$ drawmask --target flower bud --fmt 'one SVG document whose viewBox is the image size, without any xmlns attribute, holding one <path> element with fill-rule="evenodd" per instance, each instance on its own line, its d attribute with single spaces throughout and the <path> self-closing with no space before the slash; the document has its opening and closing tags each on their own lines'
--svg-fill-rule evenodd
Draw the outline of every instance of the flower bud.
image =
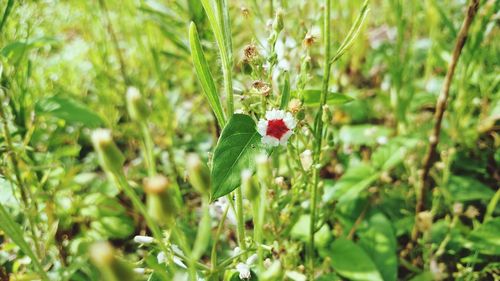
<svg viewBox="0 0 500 281">
<path fill-rule="evenodd" d="M 259 191 L 256 184 L 253 179 L 252 175 L 252 171 L 246 169 L 242 171 L 241 176 L 241 186 L 245 196 L 248 200 L 252 201 L 256 199 L 259 193 Z"/>
<path fill-rule="evenodd" d="M 416 223 L 418 229 L 422 232 L 427 232 L 432 226 L 433 220 L 433 216 L 431 212 L 429 211 L 424 211 L 419 213 L 418 212 Z"/>
<path fill-rule="evenodd" d="M 150 244 L 154 242 L 154 238 L 149 236 L 144 236 L 138 235 L 134 237 L 134 242 L 141 244 Z"/>
<path fill-rule="evenodd" d="M 281 263 L 278 259 L 269 266 L 267 270 L 263 272 L 260 279 L 264 281 L 282 280 L 283 276 L 283 271 Z"/>
<path fill-rule="evenodd" d="M 115 281 L 132 281 L 137 280 L 134 272 L 129 264 L 119 259 L 115 255 L 115 251 L 111 245 L 107 242 L 99 242 L 92 245 L 90 249 L 90 257 L 93 264 L 100 270 L 102 279 L 100 280 Z"/>
<path fill-rule="evenodd" d="M 119 172 L 122 168 L 125 161 L 125 158 L 114 142 L 111 135 L 111 131 L 107 129 L 97 129 L 92 132 L 91 139 L 98 156 L 101 165 L 103 169 L 109 172 Z"/>
<path fill-rule="evenodd" d="M 178 207 L 175 198 L 174 190 L 170 187 L 170 183 L 167 178 L 161 175 L 157 175 L 155 176 L 149 177 L 144 180 L 144 189 L 146 193 L 146 201 L 148 213 L 157 223 L 162 224 L 169 224 L 174 223 L 176 214 L 178 213 Z"/>
<path fill-rule="evenodd" d="M 288 109 L 292 114 L 296 114 L 297 113 L 301 110 L 302 106 L 302 104 L 300 100 L 295 98 L 291 100 L 290 101 L 288 105 Z"/>
<path fill-rule="evenodd" d="M 313 162 L 312 151 L 310 150 L 306 150 L 300 154 L 300 159 L 303 169 L 306 171 L 310 170 L 310 169 L 312 166 Z"/>
<path fill-rule="evenodd" d="M 283 12 L 281 9 L 277 11 L 276 14 L 272 27 L 274 32 L 278 33 L 282 31 L 284 27 Z"/>
<path fill-rule="evenodd" d="M 202 162 L 197 154 L 191 153 L 187 157 L 186 167 L 188 175 L 188 179 L 192 186 L 200 193 L 204 195 L 208 194 L 210 189 L 210 174 L 207 166 Z"/>
<path fill-rule="evenodd" d="M 326 105 L 324 105 L 323 108 L 322 121 L 327 124 L 332 120 L 332 114 L 328 106 Z"/>
<path fill-rule="evenodd" d="M 147 105 L 142 96 L 137 88 L 133 87 L 128 87 L 126 95 L 127 109 L 130 116 L 132 120 L 137 121 L 145 121 L 149 114 L 149 110 Z"/>
</svg>

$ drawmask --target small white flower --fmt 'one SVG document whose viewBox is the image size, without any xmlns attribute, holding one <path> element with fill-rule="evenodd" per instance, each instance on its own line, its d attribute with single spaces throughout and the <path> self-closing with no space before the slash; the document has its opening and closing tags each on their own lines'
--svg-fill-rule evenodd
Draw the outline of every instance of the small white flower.
<svg viewBox="0 0 500 281">
<path fill-rule="evenodd" d="M 245 263 L 238 263 L 236 267 L 236 269 L 239 273 L 239 278 L 242 280 L 246 279 L 250 279 L 251 277 L 250 266 Z"/>
<path fill-rule="evenodd" d="M 385 136 L 381 136 L 377 138 L 377 143 L 381 145 L 383 145 L 387 144 L 388 140 L 389 139 Z"/>
<path fill-rule="evenodd" d="M 253 255 L 249 257 L 246 261 L 246 264 L 249 265 L 249 266 L 254 264 L 258 258 L 258 255 L 257 254 L 253 254 Z"/>
<path fill-rule="evenodd" d="M 242 252 L 240 248 L 241 247 L 235 247 L 233 251 L 233 256 L 237 256 L 238 255 Z"/>
<path fill-rule="evenodd" d="M 175 256 L 173 258 L 173 262 L 177 265 L 182 268 L 187 269 L 187 267 L 179 257 Z"/>
<path fill-rule="evenodd" d="M 157 260 L 159 264 L 162 264 L 166 262 L 166 255 L 163 251 L 161 252 L 157 255 Z"/>
<path fill-rule="evenodd" d="M 272 109 L 274 110 L 267 111 L 265 117 L 267 119 L 260 119 L 257 125 L 257 129 L 258 133 L 262 136 L 262 143 L 269 146 L 276 146 L 281 145 L 285 146 L 289 138 L 293 134 L 293 130 L 296 126 L 296 121 L 291 113 L 282 110 Z"/>
<path fill-rule="evenodd" d="M 312 152 L 311 150 L 304 150 L 300 155 L 300 159 L 303 169 L 307 171 L 311 168 L 313 163 Z"/>
<path fill-rule="evenodd" d="M 138 235 L 134 237 L 134 242 L 142 244 L 149 244 L 153 242 L 154 240 L 154 238 L 149 236 L 144 236 Z"/>
<path fill-rule="evenodd" d="M 133 271 L 138 274 L 143 275 L 145 272 L 145 268 L 134 268 Z"/>
<path fill-rule="evenodd" d="M 112 142 L 112 135 L 110 130 L 108 129 L 97 129 L 93 131 L 91 137 L 93 143 L 97 145 L 98 144 L 104 144 Z"/>
</svg>

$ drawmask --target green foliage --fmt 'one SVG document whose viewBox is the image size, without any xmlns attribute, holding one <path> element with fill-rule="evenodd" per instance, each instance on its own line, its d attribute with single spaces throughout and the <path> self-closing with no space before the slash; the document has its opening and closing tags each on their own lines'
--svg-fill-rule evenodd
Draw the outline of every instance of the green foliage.
<svg viewBox="0 0 500 281">
<path fill-rule="evenodd" d="M 42 116 L 47 115 L 62 119 L 71 124 L 78 123 L 90 128 L 101 127 L 104 123 L 102 118 L 85 105 L 77 101 L 59 96 L 53 96 L 40 100 L 36 105 L 36 113 Z"/>
<path fill-rule="evenodd" d="M 332 266 L 340 275 L 350 279 L 350 280 L 379 281 L 384 280 L 378 270 L 374 263 L 365 251 L 360 247 L 351 241 L 346 239 L 341 238 L 336 240 L 329 249 Z"/>
<path fill-rule="evenodd" d="M 255 166 L 255 157 L 262 149 L 260 142 L 260 136 L 256 130 L 255 123 L 250 116 L 241 114 L 235 114 L 228 122 L 221 135 L 214 152 L 214 157 L 211 175 L 212 180 L 211 195 L 211 202 L 231 192 L 240 185 L 240 176 L 243 169 L 253 169 Z"/>
<path fill-rule="evenodd" d="M 123 278 L 157 281 L 202 279 L 209 281 L 240 280 L 237 264 L 248 264 L 253 280 L 333 281 L 338 280 L 498 280 L 500 192 L 498 188 L 500 165 L 500 98 L 498 20 L 499 1 L 480 1 L 478 14 L 472 22 L 453 77 L 434 156 L 422 201 L 425 211 L 417 214 L 424 158 L 429 147 L 436 107 L 467 5 L 473 0 L 383 1 L 347 0 L 302 1 L 154 0 L 38 1 L 0 0 L 0 279 L 24 280 L 101 281 L 109 270 L 91 262 L 89 252 L 96 241 L 109 241 L 119 259 L 145 273 L 134 276 L 129 265 Z M 296 125 L 286 144 L 275 147 L 264 145 L 255 125 L 273 108 L 291 113 Z M 102 162 L 106 139 L 101 135 L 101 149 L 93 149 L 92 131 L 107 127 L 113 137 L 113 152 Z M 127 111 L 127 90 L 133 87 L 141 93 L 141 119 Z M 154 177 L 162 179 L 159 186 L 146 185 Z"/>
</svg>

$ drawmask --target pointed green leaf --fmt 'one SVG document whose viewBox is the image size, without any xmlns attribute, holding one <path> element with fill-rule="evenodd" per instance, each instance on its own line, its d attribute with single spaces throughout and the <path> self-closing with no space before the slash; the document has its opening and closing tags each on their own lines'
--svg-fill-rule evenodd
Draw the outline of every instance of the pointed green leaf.
<svg viewBox="0 0 500 281">
<path fill-rule="evenodd" d="M 382 277 L 371 259 L 363 249 L 350 240 L 340 238 L 333 243 L 330 250 L 332 267 L 335 269 L 338 274 L 350 280 L 369 281 L 383 281 Z"/>
<path fill-rule="evenodd" d="M 231 118 L 226 126 L 223 130 L 214 153 L 213 162 L 213 166 L 211 174 L 212 183 L 211 192 L 211 201 L 212 201 L 231 192 L 240 185 L 240 176 L 243 169 L 254 169 L 254 158 L 263 148 L 261 144 L 261 138 L 256 129 L 255 123 L 250 116 L 242 114 L 234 114 Z"/>
<path fill-rule="evenodd" d="M 368 218 L 368 228 L 359 231 L 360 238 L 359 242 L 362 247 L 372 259 L 383 277 L 385 281 L 393 281 L 397 280 L 397 268 L 398 268 L 396 251 L 397 247 L 397 242 L 391 222 L 385 216 L 380 213 L 378 213 Z"/>
<path fill-rule="evenodd" d="M 303 101 L 305 106 L 317 106 L 320 104 L 321 90 L 317 89 L 309 89 L 302 91 Z M 327 104 L 330 105 L 339 105 L 347 103 L 353 100 L 355 100 L 354 99 L 346 95 L 339 93 L 329 92 L 327 95 Z"/>
<path fill-rule="evenodd" d="M 192 59 L 194 64 L 198 79 L 205 95 L 217 119 L 219 126 L 223 127 L 225 123 L 225 118 L 219 96 L 217 92 L 214 80 L 209 68 L 208 64 L 203 53 L 197 30 L 195 24 L 192 22 L 189 29 L 189 40 L 191 52 Z"/>
<path fill-rule="evenodd" d="M 51 115 L 58 118 L 62 119 L 70 123 L 79 123 L 84 125 L 88 127 L 94 128 L 103 125 L 103 119 L 96 113 L 91 109 L 84 104 L 72 99 L 59 96 L 53 96 L 48 98 L 40 100 L 36 105 L 36 112 L 39 114 L 44 114 Z"/>
<path fill-rule="evenodd" d="M 281 96 L 280 109 L 286 109 L 290 100 L 290 81 L 289 74 L 290 73 L 286 72 L 284 74 L 284 83 L 281 90 Z"/>
</svg>

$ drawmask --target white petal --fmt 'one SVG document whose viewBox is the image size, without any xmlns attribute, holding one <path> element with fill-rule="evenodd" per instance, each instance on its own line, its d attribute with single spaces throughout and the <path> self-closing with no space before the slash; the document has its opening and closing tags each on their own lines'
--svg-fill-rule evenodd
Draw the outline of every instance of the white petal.
<svg viewBox="0 0 500 281">
<path fill-rule="evenodd" d="M 253 254 L 253 255 L 249 257 L 246 261 L 246 264 L 250 266 L 250 265 L 254 264 L 258 257 L 258 255 L 257 254 Z"/>
<path fill-rule="evenodd" d="M 262 136 L 265 136 L 267 131 L 268 124 L 267 120 L 261 119 L 260 119 L 257 125 L 257 129 L 258 133 Z"/>
<path fill-rule="evenodd" d="M 291 113 L 287 112 L 284 118 L 283 119 L 284 122 L 289 129 L 292 130 L 296 127 L 296 121 Z"/>
<path fill-rule="evenodd" d="M 157 260 L 159 264 L 165 263 L 166 261 L 166 256 L 164 252 L 163 251 L 161 252 L 157 255 Z"/>
<path fill-rule="evenodd" d="M 237 263 L 236 269 L 239 273 L 240 280 L 241 279 L 250 279 L 251 275 L 250 269 L 248 265 L 244 263 L 239 263 L 238 265 Z"/>
<path fill-rule="evenodd" d="M 153 242 L 154 240 L 154 238 L 149 236 L 142 236 L 138 235 L 134 237 L 134 242 L 144 244 L 149 244 Z"/>
<path fill-rule="evenodd" d="M 285 112 L 282 110 L 273 109 L 271 110 L 266 112 L 266 119 L 269 120 L 283 119 L 285 116 Z"/>
<path fill-rule="evenodd" d="M 284 146 L 286 145 L 289 138 L 293 133 L 294 132 L 290 130 L 288 131 L 281 137 L 280 142 L 281 145 Z"/>
<path fill-rule="evenodd" d="M 138 274 L 143 275 L 145 272 L 145 268 L 134 268 L 133 271 Z"/>
<path fill-rule="evenodd" d="M 187 267 L 182 261 L 179 257 L 175 256 L 173 258 L 173 262 L 177 265 L 182 268 L 187 269 Z"/>
<path fill-rule="evenodd" d="M 265 145 L 271 146 L 271 147 L 280 145 L 279 144 L 279 140 L 273 137 L 269 136 L 263 136 L 262 139 L 262 143 Z"/>
</svg>

